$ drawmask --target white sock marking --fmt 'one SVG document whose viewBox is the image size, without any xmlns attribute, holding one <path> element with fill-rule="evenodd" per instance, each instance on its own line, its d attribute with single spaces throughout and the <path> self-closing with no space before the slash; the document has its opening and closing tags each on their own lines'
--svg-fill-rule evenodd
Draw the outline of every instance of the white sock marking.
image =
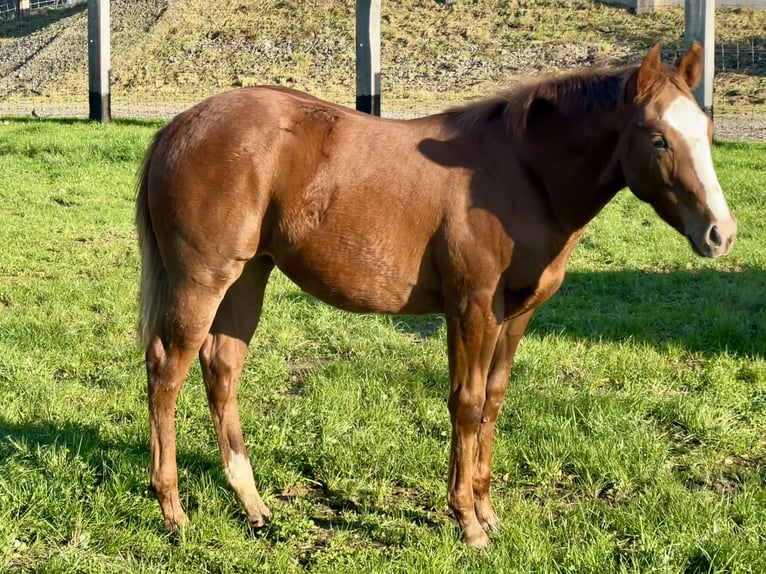
<svg viewBox="0 0 766 574">
<path fill-rule="evenodd" d="M 228 465 L 224 471 L 233 490 L 241 496 L 251 495 L 256 492 L 253 473 L 249 460 L 245 455 L 231 451 L 231 457 Z"/>
</svg>

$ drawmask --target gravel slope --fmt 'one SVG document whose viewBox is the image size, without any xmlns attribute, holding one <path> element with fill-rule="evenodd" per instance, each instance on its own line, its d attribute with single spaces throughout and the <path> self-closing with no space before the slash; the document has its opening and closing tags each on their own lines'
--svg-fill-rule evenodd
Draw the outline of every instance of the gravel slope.
<svg viewBox="0 0 766 574">
<path fill-rule="evenodd" d="M 269 75 L 269 66 L 276 62 L 288 69 L 291 61 L 310 52 L 313 59 L 308 67 L 293 75 L 315 78 L 317 82 L 353 82 L 345 72 L 342 80 L 321 71 L 321 65 L 347 68 L 353 65 L 353 39 L 350 30 L 329 39 L 317 31 L 313 36 L 299 33 L 284 42 L 264 41 L 247 35 L 219 37 L 213 31 L 182 54 L 171 54 L 166 57 L 149 54 L 135 39 L 148 37 L 160 27 L 174 34 L 175 23 L 165 17 L 168 10 L 178 12 L 183 9 L 169 0 L 112 0 L 113 95 L 128 92 L 139 84 L 146 93 L 146 84 L 155 78 L 157 89 L 151 99 L 161 102 L 165 93 L 167 102 L 178 101 L 179 95 L 167 87 L 201 90 L 197 95 L 187 96 L 185 101 L 197 101 L 202 95 L 237 85 L 259 82 L 275 82 L 307 89 L 294 78 Z M 82 95 L 87 88 L 87 21 L 84 5 L 50 13 L 47 21 L 37 15 L 22 33 L 6 22 L 0 36 L 0 113 L 32 113 L 51 116 L 87 114 Z M 426 64 L 414 62 L 404 40 L 392 32 L 389 44 L 383 46 L 384 71 L 388 85 L 421 94 L 434 89 L 447 93 L 456 86 L 479 85 L 488 78 L 518 78 L 541 72 L 605 64 L 621 64 L 636 58 L 625 48 L 611 48 L 607 56 L 591 43 L 559 43 L 503 49 L 497 59 L 489 59 L 478 49 L 467 56 L 454 46 L 435 51 Z M 766 115 L 744 112 L 736 114 L 719 115 L 716 119 L 716 136 L 723 139 L 766 141 Z M 139 104 L 113 106 L 115 116 L 169 116 L 178 111 L 178 105 L 160 103 L 149 108 Z M 169 81 L 160 77 L 163 67 L 180 66 Z M 199 75 L 206 65 L 214 71 L 206 88 Z M 148 61 L 136 71 L 127 60 L 143 57 Z M 52 86 L 65 96 L 50 97 Z M 343 93 L 353 93 L 353 87 L 343 85 Z M 61 107 L 76 100 L 80 106 Z M 13 102 L 26 101 L 14 107 Z M 427 107 L 437 109 L 439 103 Z"/>
</svg>

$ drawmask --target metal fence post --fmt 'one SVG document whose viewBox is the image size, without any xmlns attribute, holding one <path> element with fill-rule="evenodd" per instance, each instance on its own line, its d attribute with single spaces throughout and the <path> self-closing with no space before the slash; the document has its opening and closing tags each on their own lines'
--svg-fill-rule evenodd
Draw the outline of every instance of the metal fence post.
<svg viewBox="0 0 766 574">
<path fill-rule="evenodd" d="M 685 0 L 685 41 L 687 50 L 693 40 L 697 40 L 702 44 L 704 55 L 703 75 L 700 84 L 694 91 L 695 98 L 704 111 L 712 118 L 713 114 L 713 81 L 715 69 L 714 56 L 715 47 L 714 40 L 715 6 L 715 0 Z"/>
<path fill-rule="evenodd" d="M 31 7 L 30 0 L 16 0 L 16 16 L 17 20 L 26 20 L 30 18 Z"/>
<path fill-rule="evenodd" d="M 88 51 L 89 73 L 89 119 L 106 123 L 111 120 L 111 107 L 110 86 L 111 82 L 110 49 L 110 9 L 109 0 L 88 0 Z"/>
<path fill-rule="evenodd" d="M 356 109 L 364 112 L 379 116 L 381 100 L 380 91 L 380 20 L 381 0 L 356 0 Z"/>
</svg>

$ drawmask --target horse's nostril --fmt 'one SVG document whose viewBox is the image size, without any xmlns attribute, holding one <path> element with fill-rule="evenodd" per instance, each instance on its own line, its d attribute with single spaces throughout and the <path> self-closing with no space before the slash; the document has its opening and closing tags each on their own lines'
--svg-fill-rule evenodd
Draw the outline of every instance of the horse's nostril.
<svg viewBox="0 0 766 574">
<path fill-rule="evenodd" d="M 709 232 L 709 240 L 711 244 L 717 247 L 722 244 L 722 239 L 717 227 L 717 226 L 713 225 Z"/>
</svg>

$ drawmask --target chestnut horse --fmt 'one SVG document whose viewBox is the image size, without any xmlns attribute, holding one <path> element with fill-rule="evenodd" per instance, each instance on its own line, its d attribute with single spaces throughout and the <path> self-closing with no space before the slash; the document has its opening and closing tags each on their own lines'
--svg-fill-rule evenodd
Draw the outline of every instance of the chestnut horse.
<svg viewBox="0 0 766 574">
<path fill-rule="evenodd" d="M 701 79 L 702 49 L 696 42 L 674 67 L 661 62 L 659 46 L 650 50 L 639 66 L 546 78 L 489 99 L 435 115 L 407 121 L 375 118 L 279 86 L 242 88 L 212 97 L 179 115 L 156 135 L 141 169 L 137 201 L 137 222 L 142 259 L 141 330 L 146 353 L 151 436 L 151 484 L 169 529 L 187 521 L 178 492 L 174 412 L 176 399 L 195 355 L 199 356 L 225 474 L 253 526 L 265 525 L 271 514 L 257 492 L 242 433 L 236 396 L 247 348 L 259 320 L 267 278 L 275 265 L 301 288 L 318 299 L 347 311 L 398 314 L 445 313 L 450 381 L 449 408 L 452 430 L 447 499 L 468 545 L 482 548 L 498 522 L 489 494 L 493 438 L 516 348 L 535 310 L 561 286 L 568 258 L 587 224 L 620 189 L 627 186 L 688 240 L 695 252 L 708 258 L 726 254 L 732 245 L 737 226 L 722 193 L 711 159 L 712 124 L 689 92 Z"/>
</svg>

